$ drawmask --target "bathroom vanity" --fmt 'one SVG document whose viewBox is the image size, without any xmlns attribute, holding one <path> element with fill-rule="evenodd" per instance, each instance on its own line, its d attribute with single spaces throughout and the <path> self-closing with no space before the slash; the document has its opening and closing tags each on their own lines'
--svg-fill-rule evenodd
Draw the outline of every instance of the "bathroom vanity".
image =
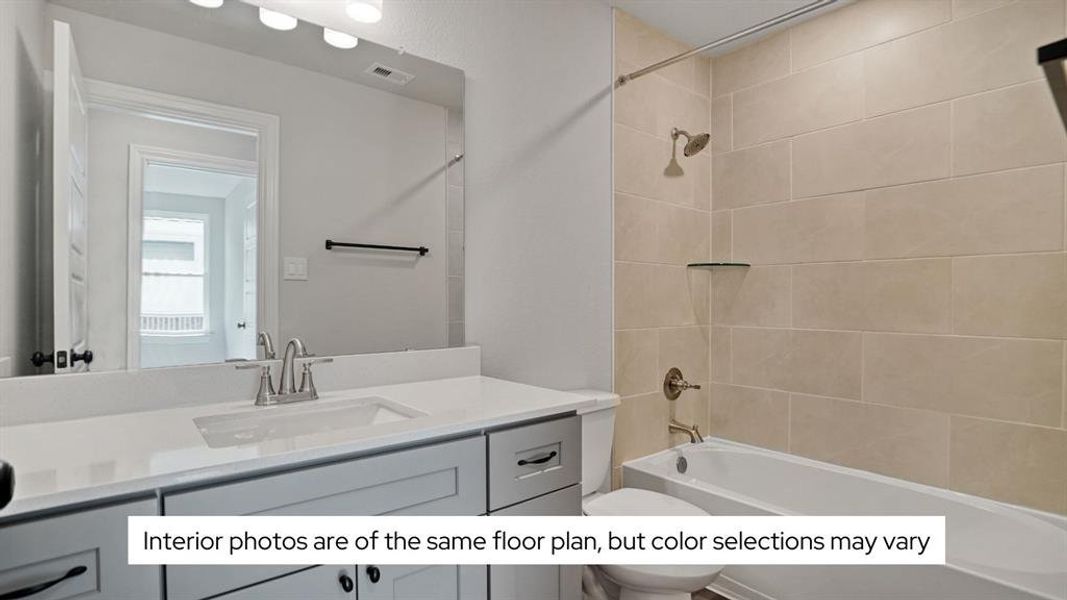
<svg viewBox="0 0 1067 600">
<path fill-rule="evenodd" d="M 575 515 L 581 512 L 581 424 L 576 413 L 592 401 L 581 396 L 475 376 L 324 393 L 322 398 L 299 406 L 253 407 L 250 402 L 231 402 L 2 428 L 2 450 L 19 471 L 14 503 L 0 512 L 0 598 L 21 597 L 17 592 L 39 588 L 43 598 L 234 599 L 285 597 L 322 598 L 560 599 L 580 596 L 580 572 L 577 567 L 443 566 L 192 566 L 150 567 L 126 565 L 126 517 L 132 515 Z M 337 415 L 368 407 L 377 412 L 404 411 L 413 416 L 347 427 L 336 426 Z M 238 432 L 246 424 L 263 439 L 226 445 L 224 436 L 204 425 L 222 421 Z M 304 419 L 303 431 L 280 428 L 265 434 L 264 418 L 283 410 L 289 423 Z"/>
</svg>

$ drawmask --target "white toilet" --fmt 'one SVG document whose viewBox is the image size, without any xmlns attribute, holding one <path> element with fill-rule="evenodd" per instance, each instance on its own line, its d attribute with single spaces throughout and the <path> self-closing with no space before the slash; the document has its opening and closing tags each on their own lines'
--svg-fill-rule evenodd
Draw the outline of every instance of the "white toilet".
<svg viewBox="0 0 1067 600">
<path fill-rule="evenodd" d="M 613 439 L 615 411 L 620 398 L 612 393 L 590 390 L 580 390 L 575 392 L 597 400 L 597 405 L 579 412 L 582 422 L 582 489 L 584 514 L 592 516 L 699 516 L 708 514 L 700 508 L 679 499 L 652 491 L 630 488 L 611 491 L 611 454 Z M 716 565 L 681 566 L 661 565 L 603 565 L 587 567 L 583 579 L 583 589 L 588 600 L 601 600 L 615 598 L 619 600 L 690 600 L 692 593 L 704 589 L 724 567 Z"/>
</svg>

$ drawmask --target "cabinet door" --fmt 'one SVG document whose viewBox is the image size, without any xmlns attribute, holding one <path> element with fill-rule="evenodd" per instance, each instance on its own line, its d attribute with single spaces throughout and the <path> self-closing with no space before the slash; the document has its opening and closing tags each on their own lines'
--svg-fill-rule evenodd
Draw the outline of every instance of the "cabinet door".
<svg viewBox="0 0 1067 600">
<path fill-rule="evenodd" d="M 479 515 L 485 511 L 485 439 L 480 436 L 242 481 L 186 492 L 169 494 L 164 497 L 164 512 L 168 515 L 353 515 Z M 208 566 L 179 565 L 165 567 L 168 600 L 197 600 L 265 581 L 297 570 L 295 566 L 267 565 L 243 566 Z"/>
<path fill-rule="evenodd" d="M 485 599 L 487 595 L 487 570 L 485 566 L 471 565 L 460 566 L 452 565 L 397 565 L 369 566 L 360 565 L 358 580 L 358 600 L 474 600 Z"/>
<path fill-rule="evenodd" d="M 148 516 L 159 514 L 155 498 L 106 507 L 88 510 L 0 527 L 0 597 L 30 598 L 34 600 L 93 599 L 120 599 L 157 600 L 162 597 L 160 586 L 161 568 L 154 566 L 130 566 L 127 557 L 127 517 L 131 515 Z"/>
<path fill-rule="evenodd" d="M 356 600 L 354 579 L 355 567 L 317 566 L 245 588 L 217 597 L 218 600 L 309 600 Z"/>
<path fill-rule="evenodd" d="M 581 579 L 582 565 L 492 565 L 490 569 L 490 600 L 581 600 Z M 536 516 L 547 515 L 576 516 L 581 514 L 581 485 L 576 485 L 491 513 L 492 515 L 513 516 Z"/>
</svg>

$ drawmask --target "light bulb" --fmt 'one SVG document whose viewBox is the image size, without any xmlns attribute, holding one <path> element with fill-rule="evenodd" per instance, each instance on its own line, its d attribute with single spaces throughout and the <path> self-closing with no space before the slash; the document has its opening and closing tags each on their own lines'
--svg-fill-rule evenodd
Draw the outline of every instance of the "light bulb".
<svg viewBox="0 0 1067 600">
<path fill-rule="evenodd" d="M 259 9 L 259 19 L 267 27 L 278 30 L 285 31 L 294 29 L 297 25 L 298 21 L 295 17 L 261 7 Z"/>
<path fill-rule="evenodd" d="M 359 40 L 354 36 L 328 28 L 323 28 L 323 38 L 325 42 L 337 48 L 344 49 L 348 49 L 355 48 L 358 44 Z"/>
<path fill-rule="evenodd" d="M 382 0 L 350 0 L 346 6 L 346 12 L 350 18 L 359 22 L 366 23 L 378 23 L 382 18 Z"/>
</svg>

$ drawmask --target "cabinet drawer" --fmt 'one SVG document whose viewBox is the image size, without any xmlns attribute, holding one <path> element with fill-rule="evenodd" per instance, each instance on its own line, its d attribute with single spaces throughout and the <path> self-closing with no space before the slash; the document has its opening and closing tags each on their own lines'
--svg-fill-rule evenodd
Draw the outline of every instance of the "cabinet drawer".
<svg viewBox="0 0 1067 600">
<path fill-rule="evenodd" d="M 316 467 L 164 496 L 164 512 L 168 515 L 328 515 L 351 516 L 392 514 L 397 515 L 477 515 L 485 513 L 485 440 L 481 437 L 470 438 Z M 297 570 L 297 566 L 174 566 L 166 568 L 167 595 L 170 600 L 195 600 L 243 587 Z"/>
<path fill-rule="evenodd" d="M 316 566 L 216 597 L 216 600 L 352 600 L 356 600 L 355 581 L 355 567 Z M 345 591 L 346 582 L 342 582 L 342 578 L 347 578 L 347 586 L 349 591 Z"/>
<path fill-rule="evenodd" d="M 0 597 L 11 594 L 14 598 L 34 588 L 41 590 L 29 597 L 35 600 L 135 598 L 148 600 L 161 598 L 159 567 L 127 565 L 127 515 L 149 516 L 158 514 L 156 501 L 152 499 L 122 504 L 17 524 L 0 528 Z"/>
<path fill-rule="evenodd" d="M 489 437 L 489 505 L 491 511 L 580 482 L 581 466 L 581 430 L 579 416 L 565 418 L 491 433 Z"/>
</svg>

